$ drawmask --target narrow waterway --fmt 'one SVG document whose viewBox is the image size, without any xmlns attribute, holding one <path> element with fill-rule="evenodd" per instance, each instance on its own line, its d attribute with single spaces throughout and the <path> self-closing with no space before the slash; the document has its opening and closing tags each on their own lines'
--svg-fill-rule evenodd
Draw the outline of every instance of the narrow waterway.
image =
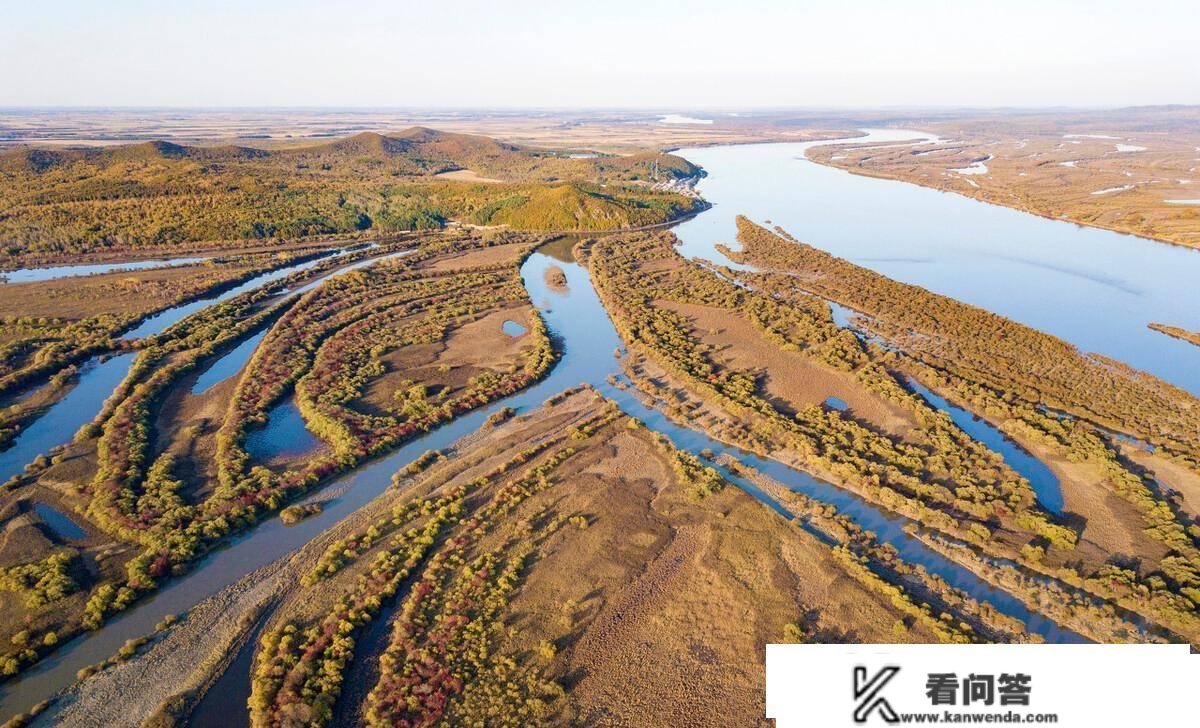
<svg viewBox="0 0 1200 728">
<path fill-rule="evenodd" d="M 64 397 L 49 407 L 16 436 L 8 448 L 0 452 L 0 483 L 23 471 L 34 458 L 67 441 L 85 424 L 92 420 L 118 384 L 124 379 L 136 356 L 136 351 L 114 355 L 93 357 L 81 365 L 79 380 Z M 123 336 L 127 339 L 141 338 L 159 333 L 190 315 L 249 291 L 282 279 L 293 273 L 310 269 L 329 257 L 346 251 L 332 251 L 328 254 L 294 265 L 285 267 L 256 276 L 230 289 L 168 309 L 148 318 Z M 238 347 L 212 365 L 217 369 L 233 366 L 236 372 L 253 351 L 253 347 Z M 289 293 L 299 294 L 329 277 L 377 260 L 368 259 L 326 275 Z"/>
<path fill-rule="evenodd" d="M 137 353 L 127 352 L 103 359 L 95 357 L 82 365 L 78 381 L 65 395 L 19 433 L 8 448 L 0 452 L 0 483 L 19 473 L 38 456 L 67 441 L 99 412 L 104 402 L 126 375 Z"/>
<path fill-rule="evenodd" d="M 1060 336 L 1083 349 L 1115 357 L 1196 392 L 1200 391 L 1200 350 L 1144 328 L 1150 320 L 1200 329 L 1200 301 L 1182 294 L 1200 275 L 1200 254 L 1138 238 L 1053 221 L 908 184 L 857 176 L 806 161 L 803 153 L 813 144 L 774 144 L 684 150 L 680 153 L 709 170 L 700 188 L 714 208 L 677 227 L 684 254 L 724 262 L 714 243 L 735 244 L 734 215 L 741 213 L 782 226 L 798 238 L 880 272 L 989 309 Z M 527 288 L 565 353 L 546 380 L 523 392 L 458 419 L 335 481 L 330 487 L 345 486 L 320 514 L 289 528 L 273 518 L 198 563 L 191 574 L 168 584 L 163 590 L 94 633 L 80 637 L 0 692 L 4 715 L 12 715 L 69 684 L 79 668 L 111 656 L 126 639 L 149 632 L 164 614 L 182 612 L 257 568 L 290 553 L 377 496 L 389 485 L 391 475 L 428 448 L 443 448 L 480 427 L 489 414 L 504 406 L 527 412 L 558 391 L 586 381 L 685 450 L 727 453 L 796 490 L 831 504 L 896 548 L 904 559 L 923 566 L 965 592 L 1025 621 L 1031 630 L 1054 642 L 1080 641 L 1081 637 L 1028 610 L 1014 597 L 996 589 L 904 533 L 905 520 L 883 512 L 847 492 L 775 462 L 738 451 L 674 423 L 606 379 L 619 370 L 612 351 L 622 345 L 583 270 L 560 247 L 532 255 L 521 269 Z M 999 432 L 935 397 L 929 400 L 1002 454 L 1009 463 L 1033 482 L 1043 503 L 1053 511 L 1057 504 L 1035 461 L 1008 447 Z M 567 291 L 549 289 L 542 274 L 553 263 L 568 275 Z M 230 353 L 221 370 L 239 369 L 254 347 Z M 874 132 L 867 140 L 904 140 L 920 136 L 906 131 Z M 239 713 L 244 696 L 214 695 L 224 701 Z M 732 480 L 777 508 L 749 483 Z M 222 685 L 249 685 L 240 680 L 222 680 Z"/>
<path fill-rule="evenodd" d="M 264 330 L 248 338 L 204 369 L 197 378 L 191 390 L 191 394 L 201 394 L 214 386 L 240 372 L 266 334 L 269 329 Z M 341 267 L 330 273 L 302 285 L 284 291 L 279 295 L 303 295 L 330 279 L 373 264 L 401 257 L 413 253 L 411 249 L 381 256 L 369 258 Z"/>
<path fill-rule="evenodd" d="M 190 392 L 192 394 L 201 394 L 238 373 L 265 336 L 268 329 L 264 327 L 262 331 L 247 338 L 228 353 L 214 362 L 198 376 Z"/>
<path fill-rule="evenodd" d="M 962 430 L 1000 455 L 1011 468 L 1029 481 L 1040 505 L 1053 513 L 1061 513 L 1063 508 L 1063 497 L 1059 480 L 1047 465 L 1026 451 L 996 427 L 987 421 L 937 395 L 915 381 L 907 380 L 906 384 L 933 406 L 950 414 L 951 418 Z"/>
<path fill-rule="evenodd" d="M 0 283 L 16 283 L 39 282 L 71 277 L 75 277 L 115 272 L 142 270 L 155 268 L 174 267 L 199 263 L 210 259 L 203 257 L 183 257 L 179 258 L 88 264 L 36 267 L 24 268 L 7 271 L 0 271 Z"/>
<path fill-rule="evenodd" d="M 1061 513 L 1064 502 L 1059 479 L 1048 466 L 1029 453 L 990 422 L 961 407 L 955 405 L 909 378 L 904 383 L 922 397 L 929 405 L 948 414 L 955 424 L 974 439 L 979 441 L 1001 456 L 1012 469 L 1029 481 L 1040 505 L 1051 512 Z M 893 348 L 878 337 L 865 332 L 854 325 L 855 311 L 828 300 L 833 320 L 839 326 L 850 329 L 863 341 L 872 342 L 886 349 Z"/>
<path fill-rule="evenodd" d="M 170 308 L 147 318 L 134 328 L 122 335 L 126 339 L 137 339 L 157 334 L 192 314 L 257 288 L 285 278 L 294 273 L 312 268 L 331 256 L 342 254 L 346 251 L 332 251 L 326 254 L 295 265 L 282 267 L 253 277 L 222 292 Z"/>
<path fill-rule="evenodd" d="M 331 525 L 387 488 L 389 476 L 427 448 L 445 448 L 459 436 L 475 430 L 490 413 L 507 405 L 521 414 L 539 406 L 550 394 L 587 382 L 653 430 L 665 434 L 677 447 L 697 454 L 706 449 L 718 455 L 727 454 L 777 480 L 793 490 L 831 504 L 898 550 L 902 557 L 925 568 L 976 599 L 989 601 L 1000 611 L 1023 620 L 1030 631 L 1041 635 L 1049 642 L 1082 642 L 1078 635 L 1027 609 L 1019 600 L 987 584 L 966 569 L 940 555 L 903 531 L 906 519 L 886 514 L 854 495 L 773 460 L 757 457 L 672 422 L 660 411 L 645 404 L 629 390 L 612 386 L 608 376 L 621 374 L 614 352 L 624 346 L 593 288 L 587 271 L 570 257 L 569 248 L 560 241 L 531 256 L 522 267 L 522 277 L 531 299 L 541 312 L 562 353 L 551 374 L 534 388 L 489 406 L 406 445 L 401 450 L 356 473 L 335 481 L 331 488 L 348 481 L 353 487 L 316 517 Z M 204 698 L 201 709 L 211 717 L 215 705 L 242 706 L 249 696 L 250 658 L 240 653 L 231 668 L 239 673 L 225 676 Z M 725 477 L 782 514 L 786 512 L 754 485 L 721 469 Z M 568 276 L 566 289 L 553 289 L 545 281 L 545 270 L 555 264 Z M 371 628 L 377 642 L 387 632 L 382 623 L 389 612 L 388 607 Z M 249 725 L 244 712 L 229 717 L 228 728 Z M 278 537 L 296 541 L 296 548 L 311 537 L 293 538 L 289 528 L 278 532 Z M 275 552 L 276 543 L 265 546 Z M 343 715 L 349 706 L 338 707 Z M 279 524 L 276 518 L 268 526 Z"/>
<path fill-rule="evenodd" d="M 115 653 L 126 639 L 149 633 L 164 615 L 181 613 L 259 568 L 290 553 L 362 507 L 388 487 L 392 474 L 429 449 L 442 449 L 480 428 L 488 416 L 505 405 L 523 413 L 536 408 L 551 395 L 585 382 L 617 402 L 624 411 L 669 437 L 676 446 L 697 454 L 704 449 L 729 454 L 799 492 L 830 503 L 897 548 L 902 558 L 918 563 L 975 598 L 988 601 L 1000 611 L 1025 621 L 1029 629 L 1052 642 L 1079 642 L 1081 637 L 1026 609 L 1017 599 L 995 588 L 903 532 L 904 519 L 886 514 L 847 492 L 771 460 L 751 456 L 670 421 L 659 411 L 645 405 L 630 392 L 610 385 L 607 377 L 620 371 L 614 352 L 622 344 L 591 284 L 588 272 L 559 247 L 531 255 L 522 268 L 522 276 L 534 304 L 540 309 L 563 354 L 547 378 L 520 393 L 473 412 L 413 440 L 385 456 L 334 480 L 327 488 L 341 494 L 326 503 L 322 512 L 293 526 L 284 526 L 278 518 L 270 519 L 201 560 L 188 575 L 170 582 L 153 596 L 107 623 L 102 629 L 77 638 L 31 670 L 0 688 L 0 712 L 4 718 L 31 706 L 69 685 L 80 668 L 100 661 Z M 569 282 L 566 290 L 552 290 L 545 282 L 544 273 L 551 264 L 562 268 Z M 210 697 L 240 711 L 244 695 L 215 694 Z M 731 477 L 734 482 L 778 508 L 751 484 Z M 248 680 L 222 680 L 222 686 L 245 685 L 248 691 Z"/>
</svg>

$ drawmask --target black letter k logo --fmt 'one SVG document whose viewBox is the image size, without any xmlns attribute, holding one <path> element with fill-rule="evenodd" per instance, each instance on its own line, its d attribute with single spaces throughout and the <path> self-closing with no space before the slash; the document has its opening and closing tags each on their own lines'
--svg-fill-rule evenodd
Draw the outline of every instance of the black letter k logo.
<svg viewBox="0 0 1200 728">
<path fill-rule="evenodd" d="M 855 723 L 865 723 L 872 712 L 877 711 L 884 720 L 889 723 L 898 723 L 898 716 L 885 698 L 879 697 L 879 693 L 901 668 L 894 666 L 889 666 L 880 670 L 867 682 L 866 677 L 866 668 L 860 666 L 854 668 L 854 697 L 857 702 L 853 715 Z"/>
</svg>

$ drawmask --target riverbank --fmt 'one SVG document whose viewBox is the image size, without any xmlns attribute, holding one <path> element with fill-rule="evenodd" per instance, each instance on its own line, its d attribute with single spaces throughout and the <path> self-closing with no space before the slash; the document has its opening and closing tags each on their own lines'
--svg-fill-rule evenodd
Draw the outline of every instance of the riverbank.
<svg viewBox="0 0 1200 728">
<path fill-rule="evenodd" d="M 1194 174 L 1196 137 L 1190 140 L 1179 135 L 1139 134 L 1100 138 L 1093 135 L 968 135 L 943 125 L 932 128 L 934 132 L 957 141 L 913 145 L 909 150 L 834 145 L 814 148 L 808 156 L 812 161 L 860 175 L 900 181 L 957 194 L 1053 220 L 1061 220 L 1191 249 L 1200 248 L 1197 213 L 1172 203 L 1170 197 L 1185 194 L 1192 183 L 1200 185 L 1200 176 Z M 1109 142 L 1129 137 L 1153 145 L 1155 149 Z M 968 166 L 986 157 L 989 162 L 980 170 Z"/>
</svg>

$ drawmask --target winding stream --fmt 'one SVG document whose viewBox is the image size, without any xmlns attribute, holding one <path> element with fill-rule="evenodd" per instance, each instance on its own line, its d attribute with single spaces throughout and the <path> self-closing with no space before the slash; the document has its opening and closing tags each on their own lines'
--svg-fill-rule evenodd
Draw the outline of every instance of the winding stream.
<svg viewBox="0 0 1200 728">
<path fill-rule="evenodd" d="M 258 546 L 280 556 L 298 547 L 388 488 L 390 475 L 427 449 L 441 449 L 478 428 L 490 413 L 508 405 L 521 414 L 537 408 L 550 395 L 585 382 L 619 405 L 624 412 L 643 421 L 651 429 L 669 437 L 676 447 L 698 454 L 702 449 L 729 455 L 801 493 L 832 504 L 863 527 L 875 532 L 881 541 L 895 546 L 903 558 L 926 568 L 977 599 L 986 600 L 1002 612 L 1023 620 L 1030 631 L 1040 634 L 1049 642 L 1082 642 L 1082 637 L 1027 609 L 1019 600 L 987 584 L 968 570 L 943 557 L 903 531 L 906 519 L 888 515 L 852 494 L 772 460 L 757 457 L 672 422 L 659 410 L 648 406 L 630 391 L 612 386 L 606 379 L 621 372 L 613 351 L 624 346 L 592 286 L 589 273 L 570 256 L 569 247 L 554 243 L 529 257 L 520 271 L 530 296 L 562 350 L 562 356 L 546 379 L 521 393 L 489 405 L 404 445 L 400 450 L 356 472 L 335 480 L 328 488 L 351 485 L 319 515 L 290 528 L 281 528 L 279 519 L 272 519 L 239 543 L 218 555 L 221 559 L 234 550 L 249 549 L 266 527 L 274 530 L 269 543 Z M 198 710 L 211 717 L 215 705 L 244 705 L 249 695 L 251 659 L 240 653 L 235 663 L 241 674 L 224 676 L 205 697 Z M 754 485 L 718 467 L 726 478 L 778 511 L 784 510 Z M 564 270 L 568 284 L 564 290 L 552 289 L 545 283 L 545 271 L 553 264 Z M 256 567 L 270 562 L 247 553 L 255 562 L 241 567 L 242 574 L 221 573 L 219 580 L 232 583 Z M 222 724 L 228 728 L 249 724 L 243 711 Z M 146 615 L 143 621 L 149 625 L 161 618 L 162 610 Z M 388 610 L 367 629 L 378 632 Z"/>
<path fill-rule="evenodd" d="M 126 352 L 114 356 L 100 355 L 82 363 L 79 380 L 64 397 L 51 405 L 14 438 L 9 447 L 0 452 L 0 483 L 20 473 L 34 458 L 67 441 L 85 424 L 91 421 L 100 410 L 104 402 L 129 371 L 138 352 Z M 227 290 L 164 310 L 146 319 L 122 336 L 126 339 L 135 339 L 157 334 L 186 317 L 205 308 L 285 277 L 295 272 L 309 269 L 328 257 L 340 253 L 335 252 L 297 264 L 263 273 Z"/>
<path fill-rule="evenodd" d="M 338 478 L 326 488 L 342 494 L 325 503 L 323 512 L 290 527 L 273 517 L 201 560 L 188 576 L 172 581 L 151 597 L 107 623 L 102 629 L 79 637 L 5 687 L 0 695 L 5 716 L 42 700 L 71 683 L 77 670 L 113 655 L 126 639 L 148 633 L 164 615 L 181 613 L 254 570 L 294 551 L 383 492 L 389 486 L 391 475 L 426 450 L 446 448 L 460 438 L 478 429 L 490 414 L 505 405 L 523 413 L 536 408 L 553 393 L 588 382 L 630 414 L 671 439 L 676 446 L 696 453 L 703 449 L 730 454 L 793 489 L 832 504 L 897 548 L 904 559 L 920 564 L 976 598 L 991 602 L 998 610 L 1024 620 L 1029 628 L 1052 642 L 1076 642 L 1081 637 L 1026 609 L 1019 601 L 985 583 L 969 571 L 938 554 L 904 532 L 905 519 L 886 514 L 849 493 L 773 461 L 751 456 L 670 421 L 659 411 L 643 404 L 630 392 L 611 386 L 605 379 L 619 370 L 612 352 L 622 344 L 581 265 L 538 252 L 529 257 L 521 270 L 525 285 L 564 352 L 547 379 L 511 397 L 475 411 L 411 441 L 386 456 Z M 544 281 L 544 270 L 552 264 L 564 269 L 569 284 L 566 291 L 551 290 Z M 769 502 L 753 485 L 732 477 L 733 482 Z M 228 696 L 219 697 L 228 704 L 238 704 Z M 223 681 L 248 686 L 248 681 Z"/>
<path fill-rule="evenodd" d="M 203 262 L 210 259 L 205 257 L 182 257 L 170 259 L 162 259 L 108 263 L 53 266 L 22 268 L 9 271 L 0 271 L 0 283 L 19 283 L 48 281 L 62 278 L 92 275 L 114 272 L 120 272 L 180 266 Z"/>
<path fill-rule="evenodd" d="M 686 149 L 680 153 L 709 170 L 701 190 L 716 207 L 676 227 L 685 255 L 721 260 L 715 242 L 734 243 L 733 215 L 743 212 L 760 221 L 772 219 L 800 239 L 892 276 L 990 309 L 1058 335 L 1084 349 L 1112 356 L 1200 393 L 1200 349 L 1145 329 L 1146 322 L 1156 321 L 1200 329 L 1200 305 L 1194 297 L 1179 295 L 1200 279 L 1200 254 L 1124 235 L 1057 222 L 904 183 L 855 176 L 802 160 L 809 143 Z M 479 428 L 490 414 L 507 405 L 524 414 L 564 388 L 587 382 L 686 451 L 726 453 L 795 490 L 831 504 L 898 550 L 902 557 L 944 578 L 948 583 L 1016 618 L 1051 642 L 1080 642 L 1081 637 L 1030 611 L 1014 597 L 993 587 L 903 532 L 907 520 L 886 513 L 847 492 L 771 460 L 749 455 L 668 420 L 663 414 L 605 380 L 619 369 L 612 352 L 622 344 L 598 299 L 586 270 L 553 244 L 529 257 L 520 271 L 530 295 L 564 353 L 547 378 L 517 395 L 467 414 L 335 480 L 327 488 L 336 493 L 319 514 L 287 528 L 274 517 L 199 561 L 190 572 L 96 631 L 77 638 L 19 678 L 0 688 L 0 705 L 5 718 L 70 685 L 77 670 L 112 655 L 126 639 L 148 633 L 166 613 L 181 613 L 256 569 L 289 554 L 358 509 L 389 487 L 391 475 L 427 449 L 442 449 Z M 956 414 L 954 406 L 926 398 L 984 439 L 997 435 Z M 557 265 L 567 276 L 567 290 L 550 289 L 543 277 L 549 265 Z M 1033 465 L 1001 450 L 1007 461 L 1033 482 Z M 251 351 L 232 351 L 226 367 L 238 370 Z M 912 139 L 908 132 L 874 133 L 868 140 Z M 729 478 L 773 507 L 779 507 L 748 482 Z M 238 695 L 213 695 L 241 713 Z M 1054 508 L 1052 492 L 1037 492 L 1047 508 Z M 248 680 L 223 680 L 223 684 L 248 687 Z M 75 428 L 57 430 L 68 438 Z"/>
<path fill-rule="evenodd" d="M 10 447 L 0 452 L 0 483 L 19 473 L 38 456 L 67 441 L 99 412 L 104 402 L 126 375 L 138 352 L 127 352 L 104 359 L 95 358 L 82 365 L 78 381 L 64 396 L 33 421 L 15 437 Z"/>
<path fill-rule="evenodd" d="M 1029 481 L 1041 506 L 1054 513 L 1061 513 L 1064 505 L 1063 497 L 1058 479 L 1047 465 L 1026 451 L 992 424 L 968 411 L 953 404 L 912 380 L 905 383 L 934 407 L 950 414 L 951 418 L 959 428 L 1000 455 L 1009 466 Z"/>
</svg>

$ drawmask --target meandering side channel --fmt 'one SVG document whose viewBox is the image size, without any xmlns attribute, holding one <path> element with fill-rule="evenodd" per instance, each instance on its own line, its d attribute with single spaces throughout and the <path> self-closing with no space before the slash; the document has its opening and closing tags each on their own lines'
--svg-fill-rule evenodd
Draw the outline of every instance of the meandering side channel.
<svg viewBox="0 0 1200 728">
<path fill-rule="evenodd" d="M 771 460 L 748 456 L 703 434 L 677 425 L 630 393 L 611 385 L 607 378 L 620 372 L 612 352 L 622 344 L 583 267 L 539 252 L 529 257 L 521 269 L 526 288 L 564 351 L 548 378 L 518 394 L 475 411 L 411 441 L 387 455 L 331 482 L 327 488 L 341 494 L 326 503 L 323 512 L 290 527 L 275 518 L 236 538 L 198 563 L 191 573 L 171 583 L 97 631 L 79 637 L 2 689 L 0 700 L 5 718 L 57 693 L 74 681 L 76 671 L 113 655 L 127 639 L 149 633 L 166 614 L 180 614 L 259 568 L 294 551 L 367 503 L 388 487 L 392 474 L 429 449 L 443 449 L 481 427 L 490 415 L 503 406 L 527 412 L 555 393 L 588 382 L 630 414 L 670 438 L 677 447 L 696 453 L 703 449 L 731 455 L 797 491 L 832 504 L 896 548 L 905 559 L 923 566 L 974 598 L 992 603 L 998 610 L 1024 621 L 1029 629 L 1052 642 L 1080 642 L 1082 637 L 1028 610 L 1018 599 L 993 587 L 963 567 L 937 553 L 903 531 L 906 520 L 886 514 L 844 491 Z M 552 264 L 564 269 L 569 285 L 565 290 L 551 289 L 545 282 L 545 270 Z M 730 480 L 769 502 L 763 494 L 748 483 L 730 476 Z"/>
</svg>

